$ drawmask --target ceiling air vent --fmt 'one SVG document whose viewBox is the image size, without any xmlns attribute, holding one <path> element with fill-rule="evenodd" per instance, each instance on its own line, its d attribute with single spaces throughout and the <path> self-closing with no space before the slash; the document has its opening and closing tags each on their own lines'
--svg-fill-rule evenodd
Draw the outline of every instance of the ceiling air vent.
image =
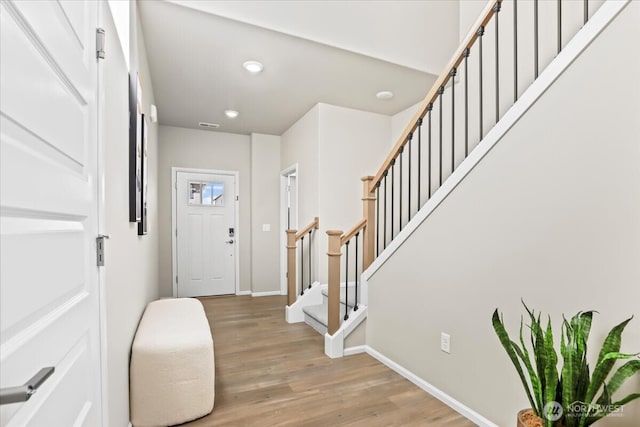
<svg viewBox="0 0 640 427">
<path fill-rule="evenodd" d="M 199 126 L 201 127 L 208 128 L 216 129 L 220 127 L 220 125 L 219 124 L 203 122 L 199 122 Z"/>
</svg>

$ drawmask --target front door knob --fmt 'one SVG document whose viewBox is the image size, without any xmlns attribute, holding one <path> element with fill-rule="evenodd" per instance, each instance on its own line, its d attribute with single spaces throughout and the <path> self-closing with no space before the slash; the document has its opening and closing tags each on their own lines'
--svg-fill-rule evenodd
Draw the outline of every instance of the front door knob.
<svg viewBox="0 0 640 427">
<path fill-rule="evenodd" d="M 231 244 L 235 243 L 234 242 L 234 241 L 235 240 L 231 239 L 227 241 L 226 242 L 226 243 Z"/>
</svg>

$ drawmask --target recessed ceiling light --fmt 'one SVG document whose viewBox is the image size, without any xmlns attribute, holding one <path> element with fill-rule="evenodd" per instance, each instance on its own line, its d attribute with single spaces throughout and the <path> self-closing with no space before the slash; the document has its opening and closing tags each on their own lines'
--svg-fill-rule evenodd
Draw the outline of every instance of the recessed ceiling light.
<svg viewBox="0 0 640 427">
<path fill-rule="evenodd" d="M 231 119 L 232 119 L 236 118 L 239 114 L 239 112 L 235 110 L 225 110 L 224 112 L 227 117 Z"/>
<path fill-rule="evenodd" d="M 264 68 L 263 64 L 257 61 L 256 61 L 250 60 L 252 61 L 247 61 L 243 63 L 243 67 L 248 71 L 253 74 L 257 74 L 261 72 Z"/>
<path fill-rule="evenodd" d="M 199 122 L 199 126 L 201 127 L 210 128 L 219 128 L 220 126 L 219 124 L 204 122 Z"/>
<path fill-rule="evenodd" d="M 381 91 L 376 94 L 377 99 L 386 100 L 393 98 L 394 95 L 393 92 L 389 91 Z"/>
</svg>

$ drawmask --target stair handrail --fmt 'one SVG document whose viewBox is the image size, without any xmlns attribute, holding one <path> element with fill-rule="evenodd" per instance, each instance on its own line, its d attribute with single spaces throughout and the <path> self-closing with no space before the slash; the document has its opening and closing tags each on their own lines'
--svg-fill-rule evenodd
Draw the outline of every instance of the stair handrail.
<svg viewBox="0 0 640 427">
<path fill-rule="evenodd" d="M 301 239 L 302 238 L 310 231 L 314 229 L 319 229 L 319 219 L 318 217 L 314 217 L 313 221 L 306 226 L 300 231 L 296 233 L 295 237 L 296 241 Z"/>
<path fill-rule="evenodd" d="M 312 221 L 299 232 L 295 229 L 289 229 L 285 230 L 287 242 L 286 244 L 287 254 L 287 305 L 290 306 L 294 304 L 298 295 L 296 283 L 297 275 L 296 261 L 297 255 L 298 241 L 303 240 L 306 235 L 311 233 L 315 230 L 319 229 L 319 218 L 315 216 Z M 301 278 L 301 292 L 304 293 L 304 286 Z M 311 277 L 311 268 L 309 268 L 309 277 Z M 309 241 L 309 248 L 311 251 L 311 241 Z M 311 252 L 309 255 L 309 260 L 311 263 Z M 303 274 L 303 264 L 300 272 Z M 310 282 L 308 286 L 312 286 Z"/>
<path fill-rule="evenodd" d="M 347 232 L 342 234 L 340 238 L 341 247 L 342 246 L 343 246 L 353 237 L 365 227 L 367 223 L 367 218 L 363 218 L 357 223 Z"/>
<path fill-rule="evenodd" d="M 440 88 L 445 86 L 453 76 L 451 70 L 457 68 L 464 59 L 468 49 L 472 47 L 476 40 L 480 36 L 478 29 L 485 27 L 499 8 L 503 0 L 490 0 L 454 54 L 442 73 L 438 77 L 429 91 L 421 103 L 417 111 L 399 138 L 389 154 L 370 183 L 370 191 L 375 192 L 376 187 L 384 177 L 385 173 L 391 166 L 394 161 L 402 151 L 421 121 L 425 116 L 439 95 Z"/>
</svg>

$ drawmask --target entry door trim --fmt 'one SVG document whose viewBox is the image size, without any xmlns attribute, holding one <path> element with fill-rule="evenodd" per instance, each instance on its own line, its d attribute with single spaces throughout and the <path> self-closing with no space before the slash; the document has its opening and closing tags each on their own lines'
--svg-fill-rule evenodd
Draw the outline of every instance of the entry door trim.
<svg viewBox="0 0 640 427">
<path fill-rule="evenodd" d="M 280 295 L 288 295 L 287 280 L 286 276 L 287 272 L 286 260 L 287 260 L 286 238 L 287 220 L 287 211 L 286 207 L 287 193 L 287 176 L 293 173 L 296 173 L 297 184 L 296 187 L 296 220 L 298 219 L 299 209 L 299 200 L 298 196 L 299 188 L 299 170 L 298 163 L 293 164 L 280 172 L 280 255 Z"/>
<path fill-rule="evenodd" d="M 172 201 L 172 227 L 171 231 L 172 251 L 172 293 L 173 297 L 177 297 L 178 293 L 176 278 L 178 269 L 176 232 L 177 224 L 177 172 L 192 173 L 199 173 L 234 176 L 236 193 L 234 198 L 235 208 L 235 238 L 234 250 L 235 264 L 235 295 L 241 295 L 239 275 L 240 270 L 239 259 L 239 253 L 241 230 L 239 218 L 240 196 L 239 171 L 232 171 L 175 167 L 171 168 L 172 181 L 171 185 Z"/>
</svg>

